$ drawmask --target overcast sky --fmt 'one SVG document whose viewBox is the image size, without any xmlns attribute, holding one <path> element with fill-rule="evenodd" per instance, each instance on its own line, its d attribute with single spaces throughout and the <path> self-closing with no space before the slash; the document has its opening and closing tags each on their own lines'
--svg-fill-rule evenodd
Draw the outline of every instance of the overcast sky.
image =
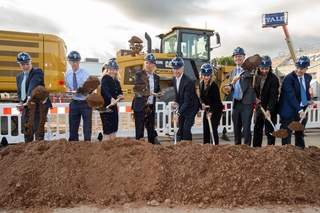
<svg viewBox="0 0 320 213">
<path fill-rule="evenodd" d="M 247 56 L 257 54 L 275 57 L 282 52 L 289 52 L 282 28 L 262 28 L 262 14 L 288 11 L 289 15 L 288 29 L 295 49 L 302 47 L 320 44 L 319 22 L 320 0 L 314 0 L 241 0 L 164 0 L 56 0 L 52 1 L 42 0 L 0 0 L 0 29 L 9 30 L 56 34 L 65 41 L 69 51 L 78 50 L 83 57 L 98 58 L 103 62 L 114 56 L 119 49 L 129 49 L 128 41 L 134 34 L 144 40 L 145 31 L 150 35 L 153 42 L 153 48 L 159 47 L 159 39 L 155 35 L 166 32 L 174 26 L 186 26 L 213 29 L 220 33 L 222 46 L 212 51 L 214 57 L 228 56 L 232 54 L 233 49 L 239 46 L 245 49 Z"/>
</svg>

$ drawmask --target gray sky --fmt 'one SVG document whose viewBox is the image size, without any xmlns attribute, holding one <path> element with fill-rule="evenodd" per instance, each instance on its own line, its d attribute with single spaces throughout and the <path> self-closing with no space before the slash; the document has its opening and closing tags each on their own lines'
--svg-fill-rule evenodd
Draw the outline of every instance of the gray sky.
<svg viewBox="0 0 320 213">
<path fill-rule="evenodd" d="M 288 11 L 289 15 L 288 29 L 295 49 L 316 44 L 320 45 L 319 22 L 320 0 L 299 0 L 295 2 L 291 0 L 208 0 L 76 0 L 57 0 L 53 1 L 35 0 L 24 1 L 20 0 L 0 0 L 0 29 L 54 34 L 59 36 L 67 43 L 68 51 L 78 50 L 83 58 L 88 57 L 99 58 L 101 63 L 114 56 L 119 49 L 128 49 L 129 45 L 128 41 L 134 34 L 144 40 L 145 31 L 151 36 L 153 43 L 153 48 L 159 47 L 159 39 L 155 35 L 166 32 L 174 26 L 186 26 L 213 29 L 220 33 L 222 46 L 212 52 L 212 57 L 230 56 L 234 48 L 239 46 L 245 49 L 248 56 L 255 54 L 266 55 L 275 57 L 282 52 L 289 52 L 282 28 L 262 28 L 262 14 Z"/>
</svg>

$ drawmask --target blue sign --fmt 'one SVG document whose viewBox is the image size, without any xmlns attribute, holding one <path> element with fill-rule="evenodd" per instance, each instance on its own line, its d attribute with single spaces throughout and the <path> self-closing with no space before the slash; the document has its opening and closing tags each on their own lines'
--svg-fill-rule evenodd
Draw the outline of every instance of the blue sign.
<svg viewBox="0 0 320 213">
<path fill-rule="evenodd" d="M 278 26 L 287 25 L 288 21 L 288 13 L 286 12 L 281 12 L 279 13 L 265 14 L 264 13 L 262 22 L 263 27 L 273 27 Z"/>
</svg>

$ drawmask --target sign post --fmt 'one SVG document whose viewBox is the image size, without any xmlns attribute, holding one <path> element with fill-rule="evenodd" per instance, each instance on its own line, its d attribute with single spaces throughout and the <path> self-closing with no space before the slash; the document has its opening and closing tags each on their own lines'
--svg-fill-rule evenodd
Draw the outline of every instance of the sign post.
<svg viewBox="0 0 320 213">
<path fill-rule="evenodd" d="M 288 20 L 288 12 L 278 12 L 280 13 L 263 14 L 262 17 L 262 26 L 263 28 L 267 28 L 270 27 L 275 28 L 279 26 L 282 26 L 285 36 L 285 39 L 291 55 L 293 62 L 296 62 L 296 57 L 291 39 L 287 28 Z"/>
</svg>

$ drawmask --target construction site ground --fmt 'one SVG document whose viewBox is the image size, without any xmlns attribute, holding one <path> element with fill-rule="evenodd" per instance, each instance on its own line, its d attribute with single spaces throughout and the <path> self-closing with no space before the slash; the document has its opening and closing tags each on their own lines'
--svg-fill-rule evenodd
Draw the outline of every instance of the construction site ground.
<svg viewBox="0 0 320 213">
<path fill-rule="evenodd" d="M 24 213 L 31 212 L 82 213 L 92 212 L 111 213 L 180 213 L 184 212 L 207 213 L 225 212 L 248 213 L 260 212 L 265 213 L 286 212 L 311 213 L 320 211 L 320 129 L 307 129 L 305 138 L 306 149 L 302 150 L 294 146 L 281 146 L 281 139 L 276 139 L 276 146 L 266 146 L 266 137 L 262 148 L 253 148 L 245 145 L 233 146 L 233 133 L 226 133 L 231 141 L 220 140 L 220 146 L 202 145 L 202 135 L 193 135 L 193 142 L 184 141 L 173 146 L 173 136 L 158 137 L 161 145 L 156 147 L 142 140 L 138 141 L 131 138 L 119 138 L 115 140 L 100 142 L 96 140 L 90 143 L 80 142 L 69 142 L 64 139 L 53 141 L 38 141 L 26 144 L 22 143 L 9 146 L 0 151 L 0 213 L 19 212 Z M 294 144 L 294 135 L 291 142 Z"/>
</svg>

